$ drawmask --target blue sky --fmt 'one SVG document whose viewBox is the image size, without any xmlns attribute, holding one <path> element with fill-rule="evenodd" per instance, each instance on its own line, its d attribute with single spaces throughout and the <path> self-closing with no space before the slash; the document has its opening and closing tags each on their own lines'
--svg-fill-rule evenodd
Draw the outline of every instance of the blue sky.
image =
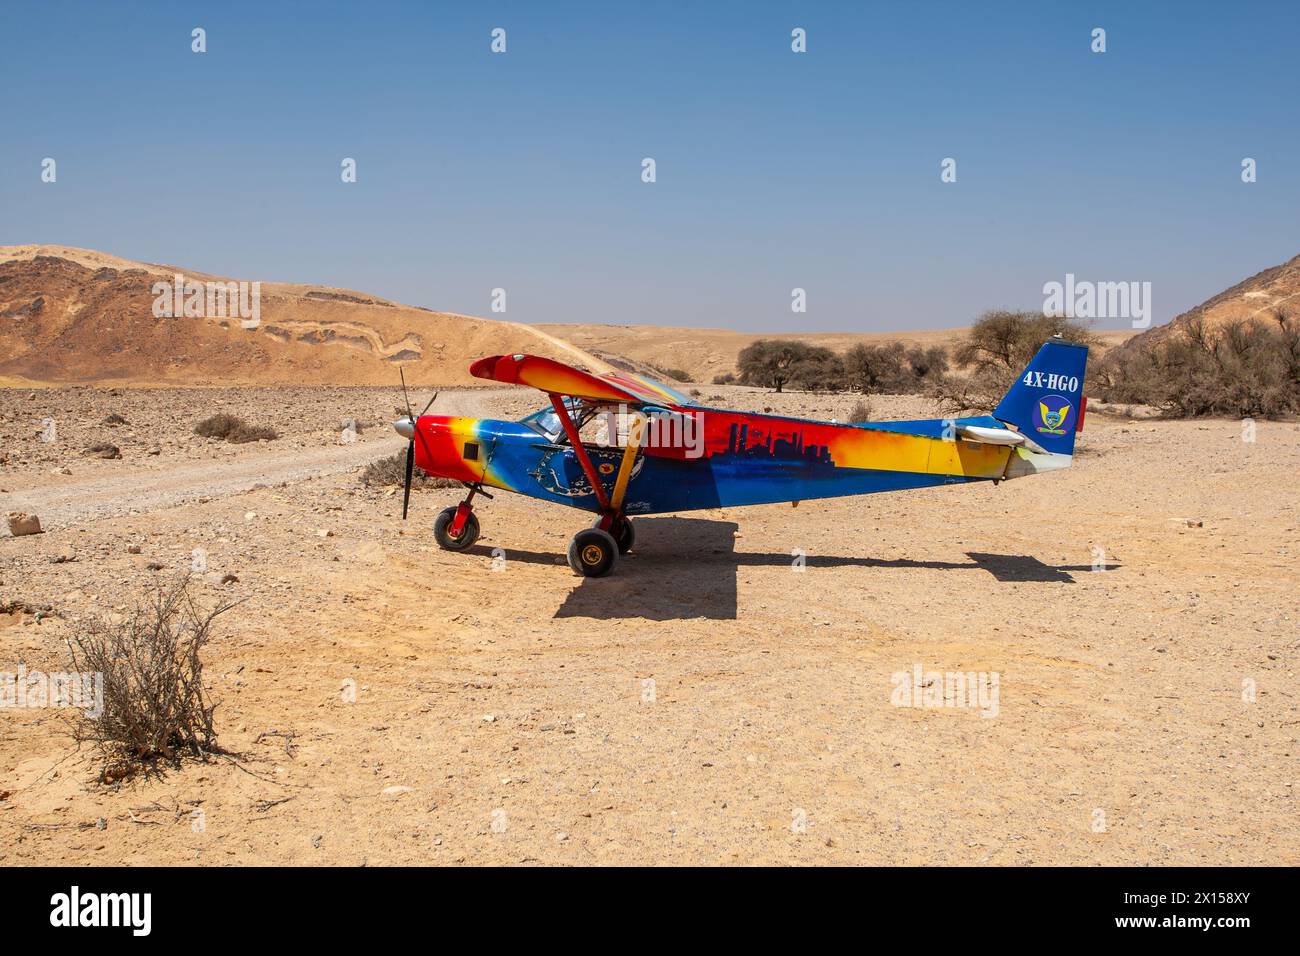
<svg viewBox="0 0 1300 956">
<path fill-rule="evenodd" d="M 505 288 L 510 320 L 646 323 L 770 331 L 938 328 L 965 324 L 987 307 L 1041 308 L 1045 281 L 1150 281 L 1158 323 L 1249 275 L 1300 253 L 1299 3 L 570 3 L 7 3 L 0 25 L 0 244 L 61 243 L 242 278 L 342 285 L 426 307 L 488 316 L 492 288 Z M 793 287 L 807 289 L 808 314 L 790 313 Z M 808 53 L 790 52 L 791 28 L 807 29 Z M 357 159 L 358 183 L 340 182 L 342 158 Z M 42 158 L 56 158 L 58 183 L 40 182 Z M 492 28 L 507 30 L 507 53 L 489 52 Z M 207 54 L 190 52 L 193 27 L 207 30 Z M 1090 52 L 1092 28 L 1106 28 L 1107 53 Z M 1242 158 L 1257 160 L 1258 182 L 1241 183 Z M 943 158 L 957 159 L 957 182 L 939 181 Z M 657 183 L 641 182 L 642 158 L 656 159 Z"/>
</svg>

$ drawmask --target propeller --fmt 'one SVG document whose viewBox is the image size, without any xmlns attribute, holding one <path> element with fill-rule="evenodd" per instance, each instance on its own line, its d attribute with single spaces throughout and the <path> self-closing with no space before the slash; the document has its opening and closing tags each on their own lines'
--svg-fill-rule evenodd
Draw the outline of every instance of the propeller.
<svg viewBox="0 0 1300 956">
<path fill-rule="evenodd" d="M 397 423 L 397 430 L 408 438 L 408 445 L 405 463 L 404 492 L 402 518 L 406 520 L 408 511 L 414 464 L 415 425 L 418 418 L 426 414 L 438 396 L 436 390 L 418 417 L 412 412 L 404 376 L 404 371 L 399 365 L 399 372 L 407 414 L 407 418 Z"/>
</svg>

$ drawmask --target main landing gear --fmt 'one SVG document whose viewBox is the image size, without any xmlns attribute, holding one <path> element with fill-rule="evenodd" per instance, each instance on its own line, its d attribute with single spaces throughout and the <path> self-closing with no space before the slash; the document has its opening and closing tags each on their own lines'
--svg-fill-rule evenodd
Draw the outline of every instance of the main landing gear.
<svg viewBox="0 0 1300 956">
<path fill-rule="evenodd" d="M 567 562 L 575 573 L 587 577 L 602 577 L 612 570 L 619 554 L 626 554 L 632 549 L 635 537 L 634 527 L 628 516 L 618 513 L 607 513 L 597 518 L 592 527 L 578 532 L 572 539 L 567 550 Z M 433 525 L 434 536 L 439 546 L 448 551 L 463 552 L 472 546 L 480 537 L 480 525 L 473 511 L 473 499 L 479 494 L 492 498 L 479 484 L 469 485 L 469 493 L 460 504 L 441 510 Z"/>
<path fill-rule="evenodd" d="M 575 573 L 588 577 L 600 577 L 609 573 L 613 568 L 619 554 L 624 554 L 631 550 L 635 536 L 632 522 L 624 515 L 616 514 L 599 517 L 591 528 L 580 531 L 571 540 L 567 553 L 568 564 Z"/>
</svg>

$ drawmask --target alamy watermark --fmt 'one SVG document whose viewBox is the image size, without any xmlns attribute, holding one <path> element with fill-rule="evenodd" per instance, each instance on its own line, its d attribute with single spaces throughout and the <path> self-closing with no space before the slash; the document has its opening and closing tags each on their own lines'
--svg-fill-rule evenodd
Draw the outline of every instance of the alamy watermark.
<svg viewBox="0 0 1300 956">
<path fill-rule="evenodd" d="M 703 416 L 699 413 L 654 411 L 647 414 L 630 410 L 628 406 L 622 405 L 606 408 L 597 413 L 597 429 L 593 444 L 603 447 L 627 447 L 635 432 L 639 448 L 682 449 L 687 460 L 703 457 L 705 450 Z"/>
<path fill-rule="evenodd" d="M 0 672 L 0 708 L 76 708 L 92 719 L 100 718 L 104 711 L 103 672 L 45 672 L 37 670 L 28 671 L 21 663 L 16 672 Z"/>
<path fill-rule="evenodd" d="M 155 318 L 181 317 L 219 319 L 239 319 L 242 329 L 257 329 L 260 324 L 260 281 L 205 281 L 187 280 L 183 274 L 177 274 L 169 281 L 158 281 L 153 284 L 152 293 L 155 297 L 152 309 Z"/>
<path fill-rule="evenodd" d="M 911 671 L 897 671 L 891 677 L 892 691 L 890 699 L 893 706 L 926 709 L 960 708 L 978 710 L 982 718 L 995 718 L 999 713 L 1000 672 L 924 671 L 922 665 L 917 662 Z"/>
<path fill-rule="evenodd" d="M 1152 318 L 1151 281 L 1096 282 L 1088 280 L 1076 280 L 1074 274 L 1067 273 L 1064 283 L 1052 280 L 1042 286 L 1044 298 L 1043 311 L 1044 316 L 1089 319 L 1130 319 L 1133 329 L 1149 328 Z"/>
</svg>

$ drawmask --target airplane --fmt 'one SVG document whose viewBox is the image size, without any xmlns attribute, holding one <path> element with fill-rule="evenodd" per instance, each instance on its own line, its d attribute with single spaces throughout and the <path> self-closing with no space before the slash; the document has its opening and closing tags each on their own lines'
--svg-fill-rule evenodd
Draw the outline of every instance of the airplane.
<svg viewBox="0 0 1300 956">
<path fill-rule="evenodd" d="M 1042 346 L 990 415 L 962 418 L 846 424 L 705 407 L 675 389 L 630 372 L 592 373 L 539 355 L 495 355 L 472 362 L 469 371 L 477 378 L 535 388 L 549 396 L 549 405 L 517 422 L 434 415 L 410 412 L 393 425 L 407 441 L 402 518 L 407 518 L 413 468 L 465 484 L 467 497 L 438 514 L 432 530 L 440 548 L 465 552 L 481 532 L 473 507 L 475 496 L 493 497 L 486 488 L 505 490 L 594 513 L 595 523 L 573 535 L 567 550 L 568 564 L 577 575 L 605 576 L 635 544 L 632 516 L 807 500 L 1023 477 L 1069 467 L 1077 434 L 1082 429 L 1087 402 L 1082 393 L 1088 349 L 1055 336 Z"/>
</svg>

